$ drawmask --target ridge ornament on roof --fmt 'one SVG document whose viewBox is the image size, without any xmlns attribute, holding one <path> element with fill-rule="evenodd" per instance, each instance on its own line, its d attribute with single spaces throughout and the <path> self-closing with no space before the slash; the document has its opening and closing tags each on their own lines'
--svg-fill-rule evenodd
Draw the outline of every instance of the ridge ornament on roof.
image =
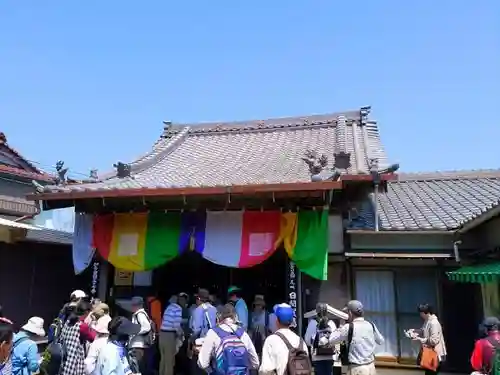
<svg viewBox="0 0 500 375">
<path fill-rule="evenodd" d="M 115 164 L 114 163 L 113 167 L 116 168 L 116 173 L 117 177 L 121 179 L 124 178 L 131 177 L 131 166 L 132 165 L 121 162 L 119 162 Z"/>
<path fill-rule="evenodd" d="M 99 179 L 98 174 L 98 170 L 96 169 L 91 169 L 89 175 L 89 179 L 92 181 L 97 181 Z"/>
<path fill-rule="evenodd" d="M 328 157 L 324 154 L 319 155 L 316 150 L 306 150 L 304 154 L 306 156 L 301 159 L 307 164 L 311 177 L 311 181 L 321 181 L 322 179 L 320 175 L 325 168 L 328 164 Z"/>
<path fill-rule="evenodd" d="M 68 168 L 64 168 L 64 161 L 59 160 L 56 164 L 56 168 L 57 176 L 55 180 L 55 184 L 58 185 L 62 185 L 66 184 L 67 180 L 66 179 L 66 175 L 68 171 Z"/>
</svg>

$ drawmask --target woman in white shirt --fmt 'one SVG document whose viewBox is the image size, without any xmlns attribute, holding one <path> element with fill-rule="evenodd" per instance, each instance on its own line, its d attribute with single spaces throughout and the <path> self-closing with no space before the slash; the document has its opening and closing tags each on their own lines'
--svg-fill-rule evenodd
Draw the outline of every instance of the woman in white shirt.
<svg viewBox="0 0 500 375">
<path fill-rule="evenodd" d="M 109 337 L 105 345 L 101 348 L 93 375 L 132 375 L 133 372 L 128 359 L 127 349 L 126 347 L 130 337 L 137 335 L 140 330 L 140 325 L 132 323 L 131 321 L 123 317 L 114 317 L 108 325 L 109 333 Z"/>
<path fill-rule="evenodd" d="M 312 362 L 316 375 L 341 375 L 340 349 L 339 344 L 331 347 L 328 342 L 329 334 L 337 328 L 334 322 L 327 316 L 327 305 L 323 303 L 318 303 L 316 307 L 316 317 L 310 319 L 308 325 L 304 338 L 304 340 L 310 348 L 312 355 Z"/>
<path fill-rule="evenodd" d="M 96 367 L 98 357 L 101 350 L 106 344 L 108 340 L 109 333 L 108 326 L 112 318 L 108 315 L 104 315 L 95 322 L 93 328 L 96 332 L 96 337 L 90 346 L 87 356 L 84 361 L 85 365 L 86 375 L 93 375 Z"/>
</svg>

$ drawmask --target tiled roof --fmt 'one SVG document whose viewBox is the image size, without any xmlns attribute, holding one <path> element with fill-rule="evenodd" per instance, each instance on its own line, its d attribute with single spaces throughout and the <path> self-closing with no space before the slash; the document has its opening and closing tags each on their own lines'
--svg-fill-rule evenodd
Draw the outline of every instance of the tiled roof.
<svg viewBox="0 0 500 375">
<path fill-rule="evenodd" d="M 21 177 L 29 179 L 33 179 L 39 181 L 46 181 L 50 182 L 54 181 L 54 177 L 48 174 L 35 172 L 27 171 L 23 169 L 5 165 L 0 165 L 0 173 L 4 173 L 10 175 Z"/>
<path fill-rule="evenodd" d="M 0 173 L 3 173 L 26 178 L 33 179 L 41 181 L 53 181 L 54 177 L 46 173 L 38 168 L 30 161 L 25 158 L 14 148 L 8 144 L 6 136 L 3 132 L 0 132 L 0 145 L 3 151 L 5 152 L 15 159 L 20 165 L 24 166 L 24 168 L 20 168 L 12 166 L 4 165 L 0 165 Z"/>
<path fill-rule="evenodd" d="M 28 230 L 27 235 L 25 241 L 30 242 L 67 245 L 72 245 L 73 237 L 72 233 L 51 229 L 46 228 L 42 228 L 39 230 Z"/>
<path fill-rule="evenodd" d="M 379 212 L 379 230 L 455 230 L 500 204 L 500 170 L 475 170 L 467 171 L 440 172 L 412 174 L 399 174 L 399 179 L 388 183 L 388 192 L 378 194 Z M 361 204 L 352 214 L 349 229 L 374 229 L 374 203 L 372 194 L 369 199 Z"/>
<path fill-rule="evenodd" d="M 131 177 L 119 178 L 113 175 L 100 182 L 63 186 L 52 186 L 45 190 L 54 192 L 133 188 L 207 187 L 218 186 L 307 182 L 312 180 L 306 163 L 302 159 L 307 149 L 328 156 L 328 164 L 325 170 L 332 170 L 335 153 L 350 153 L 351 167 L 340 171 L 347 174 L 358 174 L 367 173 L 370 159 L 378 159 L 380 169 L 388 165 L 385 152 L 380 140 L 377 123 L 367 119 L 366 108 L 356 111 L 300 117 L 282 118 L 259 121 L 247 121 L 227 123 L 193 124 L 172 125 L 166 122 L 164 132 L 151 151 L 131 164 Z"/>
</svg>

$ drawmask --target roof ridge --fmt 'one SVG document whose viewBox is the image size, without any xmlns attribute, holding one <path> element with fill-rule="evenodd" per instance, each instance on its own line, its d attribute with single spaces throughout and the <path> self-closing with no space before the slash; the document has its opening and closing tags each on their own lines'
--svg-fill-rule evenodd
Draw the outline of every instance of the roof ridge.
<svg viewBox="0 0 500 375">
<path fill-rule="evenodd" d="M 138 173 L 154 165 L 170 154 L 185 138 L 190 128 L 184 128 L 181 132 L 168 138 L 162 137 L 157 140 L 151 149 L 151 150 L 129 163 L 130 164 L 132 173 Z M 97 182 L 111 179 L 116 177 L 116 171 L 108 171 L 101 176 Z"/>
<path fill-rule="evenodd" d="M 395 181 L 390 182 L 392 183 L 404 182 L 411 181 L 455 180 L 473 179 L 500 178 L 500 169 L 473 169 L 471 170 L 456 170 L 442 171 L 422 172 L 398 173 L 398 179 Z"/>
<path fill-rule="evenodd" d="M 226 132 L 264 131 L 295 128 L 300 129 L 310 127 L 315 127 L 329 125 L 336 123 L 339 117 L 345 117 L 349 124 L 353 121 L 360 121 L 362 118 L 362 109 L 356 110 L 337 112 L 326 114 L 315 114 L 303 116 L 295 116 L 281 117 L 262 120 L 219 121 L 202 122 L 198 123 L 176 124 L 166 120 L 164 130 L 162 137 L 167 137 L 178 133 L 187 126 L 191 128 L 189 133 L 197 135 L 204 134 L 220 134 Z"/>
</svg>

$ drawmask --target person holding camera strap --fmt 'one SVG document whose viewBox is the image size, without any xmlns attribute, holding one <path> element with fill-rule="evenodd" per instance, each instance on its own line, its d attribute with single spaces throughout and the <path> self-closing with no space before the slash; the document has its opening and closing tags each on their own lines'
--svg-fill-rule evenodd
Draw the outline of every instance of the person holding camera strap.
<svg viewBox="0 0 500 375">
<path fill-rule="evenodd" d="M 375 362 L 375 350 L 377 346 L 384 344 L 384 338 L 373 323 L 364 319 L 364 309 L 362 303 L 356 300 L 350 300 L 345 309 L 348 314 L 348 323 L 332 332 L 329 339 L 330 344 L 337 344 L 343 342 L 345 343 L 346 353 L 348 363 L 348 375 L 376 375 Z"/>
</svg>

